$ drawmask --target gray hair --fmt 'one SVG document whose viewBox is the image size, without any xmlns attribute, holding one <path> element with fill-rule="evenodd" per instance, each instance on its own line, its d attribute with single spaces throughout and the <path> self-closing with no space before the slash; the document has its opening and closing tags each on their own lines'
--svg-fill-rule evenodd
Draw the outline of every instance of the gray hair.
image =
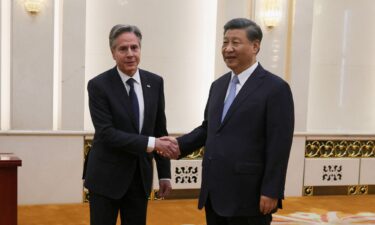
<svg viewBox="0 0 375 225">
<path fill-rule="evenodd" d="M 224 34 L 228 31 L 226 30 L 237 29 L 245 29 L 246 31 L 247 37 L 249 41 L 259 40 L 260 43 L 261 41 L 263 36 L 261 28 L 254 22 L 248 19 L 244 18 L 236 18 L 227 22 L 224 26 Z"/>
<path fill-rule="evenodd" d="M 126 32 L 133 33 L 137 36 L 137 37 L 139 41 L 139 45 L 141 45 L 142 35 L 140 29 L 136 26 L 132 25 L 128 25 L 118 24 L 114 26 L 113 26 L 109 34 L 109 43 L 111 50 L 115 48 L 115 41 L 117 37 L 123 33 L 128 33 Z"/>
</svg>

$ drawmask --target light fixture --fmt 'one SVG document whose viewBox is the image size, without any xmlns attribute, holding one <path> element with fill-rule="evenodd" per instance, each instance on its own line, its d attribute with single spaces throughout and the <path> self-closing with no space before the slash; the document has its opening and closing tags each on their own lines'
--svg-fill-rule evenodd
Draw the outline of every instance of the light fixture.
<svg viewBox="0 0 375 225">
<path fill-rule="evenodd" d="M 265 26 L 271 29 L 272 28 L 278 25 L 281 19 L 281 5 L 280 0 L 265 0 L 264 3 L 264 11 L 263 18 Z"/>
<path fill-rule="evenodd" d="M 36 14 L 40 12 L 43 4 L 43 0 L 24 0 L 24 4 L 25 8 L 28 12 L 32 14 Z"/>
</svg>

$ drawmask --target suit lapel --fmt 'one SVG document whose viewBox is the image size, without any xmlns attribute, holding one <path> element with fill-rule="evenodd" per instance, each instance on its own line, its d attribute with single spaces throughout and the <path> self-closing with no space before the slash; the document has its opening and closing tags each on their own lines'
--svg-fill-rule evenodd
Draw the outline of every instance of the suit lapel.
<svg viewBox="0 0 375 225">
<path fill-rule="evenodd" d="M 247 97 L 248 96 L 254 92 L 263 82 L 264 74 L 264 70 L 261 66 L 260 63 L 258 66 L 252 74 L 247 80 L 237 95 L 230 107 L 224 119 L 219 128 L 219 130 L 224 126 L 233 114 L 241 105 Z M 221 112 L 220 117 L 222 114 Z"/>
<path fill-rule="evenodd" d="M 126 90 L 125 85 L 122 81 L 119 74 L 118 74 L 116 67 L 114 67 L 111 72 L 112 73 L 110 77 L 111 78 L 112 88 L 115 93 L 114 97 L 115 96 L 119 96 L 119 101 L 131 119 L 131 122 L 135 129 L 137 128 L 136 121 L 136 120 L 131 109 L 131 104 L 130 99 Z"/>
<path fill-rule="evenodd" d="M 149 124 L 149 120 L 151 117 L 150 115 L 149 117 L 150 109 L 150 103 L 152 100 L 154 96 L 152 92 L 153 91 L 151 83 L 144 71 L 143 71 L 139 69 L 140 76 L 143 94 L 144 104 L 144 117 L 143 126 L 141 129 L 141 133 L 143 132 L 143 128 Z"/>
</svg>

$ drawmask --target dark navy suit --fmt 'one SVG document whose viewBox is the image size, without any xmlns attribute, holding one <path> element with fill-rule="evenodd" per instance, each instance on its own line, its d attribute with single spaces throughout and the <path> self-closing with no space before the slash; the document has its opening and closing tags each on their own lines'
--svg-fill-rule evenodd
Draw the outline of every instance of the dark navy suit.
<svg viewBox="0 0 375 225">
<path fill-rule="evenodd" d="M 89 154 L 85 178 L 85 187 L 92 193 L 114 200 L 119 200 L 127 193 L 132 184 L 136 183 L 141 188 L 136 188 L 134 196 L 138 195 L 148 197 L 150 193 L 152 184 L 152 158 L 156 160 L 159 178 L 170 178 L 170 161 L 155 154 L 146 152 L 149 136 L 159 137 L 167 135 L 164 98 L 163 81 L 161 77 L 152 73 L 143 70 L 139 70 L 144 98 L 144 121 L 140 134 L 137 128 L 135 117 L 132 112 L 131 103 L 127 92 L 118 72 L 116 67 L 97 76 L 88 82 L 88 86 L 90 114 L 95 128 L 95 133 L 92 148 Z"/>
<path fill-rule="evenodd" d="M 265 70 L 259 64 L 253 73 L 244 84 L 230 107 L 222 123 L 221 120 L 224 101 L 232 73 L 227 73 L 212 83 L 202 125 L 178 139 L 182 157 L 205 145 L 205 151 L 202 164 L 202 182 L 199 200 L 199 208 L 205 207 L 208 197 L 213 209 L 218 215 L 226 217 L 243 217 L 260 216 L 259 204 L 261 195 L 279 199 L 279 208 L 284 195 L 284 189 L 287 166 L 292 141 L 294 126 L 294 108 L 292 96 L 289 85 L 279 77 Z"/>
</svg>

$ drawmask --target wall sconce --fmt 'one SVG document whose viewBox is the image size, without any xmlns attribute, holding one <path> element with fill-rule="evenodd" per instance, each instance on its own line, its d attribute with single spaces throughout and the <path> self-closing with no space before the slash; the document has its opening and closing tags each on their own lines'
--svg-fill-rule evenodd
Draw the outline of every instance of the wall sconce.
<svg viewBox="0 0 375 225">
<path fill-rule="evenodd" d="M 263 18 L 265 26 L 270 29 L 278 25 L 281 19 L 281 5 L 280 0 L 265 0 L 264 5 L 264 11 Z"/>
<path fill-rule="evenodd" d="M 24 4 L 26 11 L 32 14 L 36 14 L 40 12 L 43 4 L 43 0 L 24 0 Z"/>
</svg>

